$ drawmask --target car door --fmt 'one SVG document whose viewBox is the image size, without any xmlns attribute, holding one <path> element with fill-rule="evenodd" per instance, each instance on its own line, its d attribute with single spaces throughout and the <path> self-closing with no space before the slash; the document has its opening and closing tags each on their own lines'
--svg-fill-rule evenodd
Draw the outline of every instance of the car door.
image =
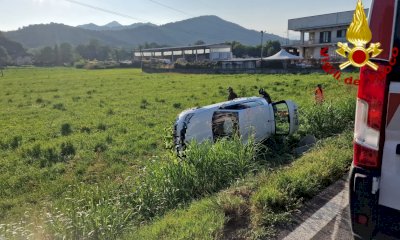
<svg viewBox="0 0 400 240">
<path fill-rule="evenodd" d="M 392 82 L 389 87 L 386 130 L 385 131 L 385 139 L 383 151 L 381 176 L 380 189 L 379 203 L 385 206 L 400 210 L 400 134 L 400 82 Z"/>
<path fill-rule="evenodd" d="M 298 130 L 299 126 L 297 105 L 293 102 L 289 100 L 285 100 L 287 101 L 283 101 L 277 102 L 272 104 L 274 114 L 275 124 L 275 134 L 278 135 L 288 135 L 292 134 Z"/>
</svg>

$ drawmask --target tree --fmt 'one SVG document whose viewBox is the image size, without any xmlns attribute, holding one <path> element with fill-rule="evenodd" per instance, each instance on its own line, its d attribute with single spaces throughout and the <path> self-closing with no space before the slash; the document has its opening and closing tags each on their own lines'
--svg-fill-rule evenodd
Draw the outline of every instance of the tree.
<svg viewBox="0 0 400 240">
<path fill-rule="evenodd" d="M 110 58 L 111 54 L 111 50 L 110 47 L 106 46 L 101 46 L 99 47 L 98 48 L 96 54 L 98 60 L 103 61 L 104 61 Z"/>
<path fill-rule="evenodd" d="M 7 64 L 10 60 L 10 56 L 8 54 L 7 50 L 2 46 L 0 46 L 0 68 L 7 65 Z"/>
<path fill-rule="evenodd" d="M 47 66 L 54 65 L 55 61 L 54 51 L 53 48 L 49 47 L 45 47 L 35 54 L 35 64 L 39 65 L 43 65 Z"/>
<path fill-rule="evenodd" d="M 196 45 L 205 45 L 206 43 L 202 40 L 198 40 L 193 44 Z"/>
<path fill-rule="evenodd" d="M 54 62 L 52 63 L 55 65 L 60 65 L 61 60 L 60 62 L 59 48 L 57 44 L 55 44 L 53 51 L 54 56 L 53 57 Z"/>
<path fill-rule="evenodd" d="M 231 42 L 233 43 L 230 43 L 232 48 L 232 52 L 234 56 L 240 58 L 247 57 L 248 55 L 248 48 L 244 45 L 239 42 L 235 41 Z"/>
<path fill-rule="evenodd" d="M 98 40 L 96 39 L 92 39 L 87 46 L 86 50 L 88 60 L 89 59 L 97 59 L 98 57 L 99 47 L 100 49 L 100 44 Z"/>
<path fill-rule="evenodd" d="M 62 43 L 59 48 L 59 55 L 60 61 L 62 64 L 71 63 L 73 60 L 73 53 L 72 46 L 68 43 Z"/>
<path fill-rule="evenodd" d="M 268 41 L 265 46 L 265 50 L 267 50 L 264 52 L 267 52 L 267 56 L 271 56 L 275 54 L 281 50 L 281 45 L 279 41 Z"/>
<path fill-rule="evenodd" d="M 87 49 L 86 45 L 81 44 L 79 45 L 75 48 L 76 53 L 78 53 L 81 57 L 85 59 L 89 59 L 87 51 Z"/>
<path fill-rule="evenodd" d="M 116 61 L 129 60 L 132 58 L 131 53 L 132 52 L 125 49 L 121 48 L 122 49 L 114 49 L 114 51 L 112 53 L 112 58 L 116 60 Z"/>
<path fill-rule="evenodd" d="M 4 67 L 2 66 L 6 66 L 10 58 L 6 49 L 2 46 L 0 46 L 0 70 L 2 78 L 3 76 L 3 69 Z"/>
</svg>

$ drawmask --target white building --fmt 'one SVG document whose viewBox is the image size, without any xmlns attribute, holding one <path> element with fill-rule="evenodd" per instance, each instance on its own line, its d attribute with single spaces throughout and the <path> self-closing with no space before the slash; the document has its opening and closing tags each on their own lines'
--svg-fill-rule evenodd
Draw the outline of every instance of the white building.
<svg viewBox="0 0 400 240">
<path fill-rule="evenodd" d="M 291 52 L 291 49 L 297 49 L 300 56 L 306 59 L 321 59 L 320 52 L 321 48 L 325 47 L 329 47 L 329 54 L 332 58 L 339 57 L 336 52 L 338 42 L 347 42 L 346 37 L 346 31 L 353 19 L 354 11 L 348 11 L 344 12 L 341 12 L 321 15 L 299 18 L 288 20 L 288 30 L 300 32 L 300 41 L 297 41 L 281 46 Z M 365 11 L 368 16 L 368 8 Z"/>
<path fill-rule="evenodd" d="M 148 59 L 156 58 L 161 59 L 169 59 L 172 63 L 179 59 L 184 59 L 189 62 L 204 61 L 206 60 L 211 61 L 215 61 L 228 60 L 232 59 L 232 50 L 230 44 L 216 44 L 200 45 L 192 46 L 170 47 L 161 48 L 145 49 L 138 49 L 133 52 L 135 60 Z"/>
</svg>

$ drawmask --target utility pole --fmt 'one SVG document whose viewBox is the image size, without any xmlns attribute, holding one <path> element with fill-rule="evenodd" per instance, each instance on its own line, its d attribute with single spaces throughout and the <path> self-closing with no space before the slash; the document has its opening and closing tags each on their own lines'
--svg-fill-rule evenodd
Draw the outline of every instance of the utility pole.
<svg viewBox="0 0 400 240">
<path fill-rule="evenodd" d="M 262 62 L 263 52 L 263 37 L 264 31 L 261 31 L 261 50 L 260 59 Z"/>
</svg>

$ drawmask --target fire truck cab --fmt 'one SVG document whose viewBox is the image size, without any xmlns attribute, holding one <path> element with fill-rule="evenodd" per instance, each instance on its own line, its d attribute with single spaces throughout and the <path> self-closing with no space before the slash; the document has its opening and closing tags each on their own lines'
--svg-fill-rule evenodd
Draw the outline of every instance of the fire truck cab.
<svg viewBox="0 0 400 240">
<path fill-rule="evenodd" d="M 376 71 L 367 66 L 360 69 L 360 82 L 358 92 L 354 140 L 354 156 L 349 179 L 350 207 L 351 222 L 354 239 L 371 239 L 378 234 L 384 234 L 389 236 L 400 237 L 400 67 L 398 53 L 400 45 L 400 9 L 399 0 L 373 0 L 371 6 L 368 18 L 373 37 L 371 43 L 381 43 L 382 53 L 371 61 L 379 65 L 379 69 Z"/>
</svg>

